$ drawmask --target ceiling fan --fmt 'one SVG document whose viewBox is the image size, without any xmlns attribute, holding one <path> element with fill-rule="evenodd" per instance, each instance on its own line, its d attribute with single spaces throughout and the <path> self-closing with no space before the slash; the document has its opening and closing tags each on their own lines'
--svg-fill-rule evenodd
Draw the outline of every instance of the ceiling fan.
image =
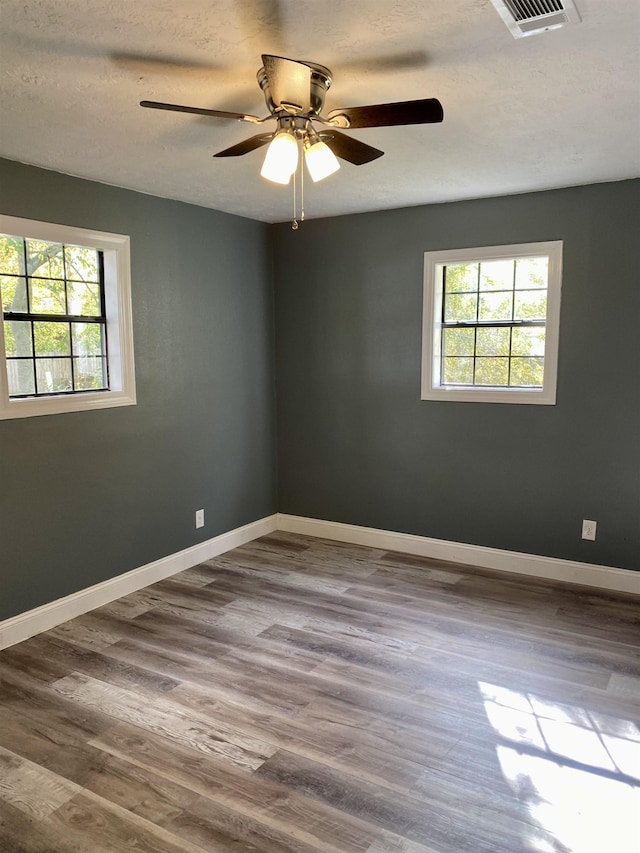
<svg viewBox="0 0 640 853">
<path fill-rule="evenodd" d="M 243 121 L 258 125 L 275 118 L 276 130 L 255 135 L 214 155 L 218 157 L 241 156 L 269 143 L 261 175 L 269 180 L 286 185 L 299 167 L 301 147 L 309 173 L 314 181 L 321 180 L 339 169 L 338 157 L 358 166 L 382 157 L 384 152 L 346 134 L 342 130 L 442 122 L 444 116 L 442 105 L 436 98 L 336 109 L 323 116 L 322 111 L 326 93 L 332 82 L 332 72 L 323 65 L 266 54 L 262 58 L 263 65 L 256 75 L 270 114 L 263 118 L 247 114 L 143 100 L 140 106 Z"/>
</svg>

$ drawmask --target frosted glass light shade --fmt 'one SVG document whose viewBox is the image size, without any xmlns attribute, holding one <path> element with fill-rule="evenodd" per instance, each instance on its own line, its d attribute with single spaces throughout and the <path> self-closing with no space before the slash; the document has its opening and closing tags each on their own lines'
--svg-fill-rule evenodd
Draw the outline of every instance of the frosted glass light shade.
<svg viewBox="0 0 640 853">
<path fill-rule="evenodd" d="M 261 171 L 261 176 L 273 182 L 286 185 L 297 168 L 299 155 L 298 148 L 298 143 L 294 135 L 285 131 L 277 133 L 269 145 Z"/>
<path fill-rule="evenodd" d="M 338 160 L 329 147 L 323 141 L 319 140 L 305 148 L 305 159 L 308 169 L 313 181 L 317 182 L 327 177 L 332 174 L 340 168 Z"/>
</svg>

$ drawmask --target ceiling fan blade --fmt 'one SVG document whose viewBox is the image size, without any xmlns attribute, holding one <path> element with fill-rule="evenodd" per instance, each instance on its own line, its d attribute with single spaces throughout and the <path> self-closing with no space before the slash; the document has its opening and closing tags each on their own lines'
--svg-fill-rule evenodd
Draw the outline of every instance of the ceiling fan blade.
<svg viewBox="0 0 640 853">
<path fill-rule="evenodd" d="M 380 150 L 336 130 L 333 129 L 329 131 L 322 131 L 318 134 L 322 140 L 331 150 L 335 155 L 355 165 L 360 165 L 368 163 L 382 156 L 384 152 Z"/>
<path fill-rule="evenodd" d="M 272 132 L 268 134 L 260 134 L 249 138 L 239 143 L 213 155 L 215 157 L 225 157 L 240 156 L 250 152 L 270 142 L 274 135 Z"/>
<path fill-rule="evenodd" d="M 327 119 L 330 124 L 343 128 L 362 128 L 418 124 L 442 122 L 444 115 L 441 103 L 435 98 L 427 99 L 338 109 L 330 112 Z"/>
<path fill-rule="evenodd" d="M 311 70 L 309 66 L 303 63 L 285 58 L 272 55 L 261 55 L 272 101 L 277 107 L 284 103 L 294 105 L 304 112 L 308 112 L 311 107 Z"/>
<path fill-rule="evenodd" d="M 258 123 L 262 120 L 255 116 L 246 114 L 233 112 L 171 104 L 146 100 L 140 101 L 140 106 L 162 110 L 176 111 L 199 115 L 238 120 Z"/>
</svg>

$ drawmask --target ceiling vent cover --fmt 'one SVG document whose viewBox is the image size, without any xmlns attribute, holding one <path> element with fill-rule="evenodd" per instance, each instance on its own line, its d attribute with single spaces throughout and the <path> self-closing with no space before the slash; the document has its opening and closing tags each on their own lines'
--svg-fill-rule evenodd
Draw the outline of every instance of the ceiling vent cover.
<svg viewBox="0 0 640 853">
<path fill-rule="evenodd" d="M 519 38 L 544 32 L 580 22 L 580 16 L 572 0 L 490 0 L 515 38 Z"/>
</svg>

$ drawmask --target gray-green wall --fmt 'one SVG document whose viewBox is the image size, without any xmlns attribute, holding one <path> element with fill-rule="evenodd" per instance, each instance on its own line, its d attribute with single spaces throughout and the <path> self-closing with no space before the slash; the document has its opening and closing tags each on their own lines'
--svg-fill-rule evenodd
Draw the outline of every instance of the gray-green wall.
<svg viewBox="0 0 640 853">
<path fill-rule="evenodd" d="M 132 407 L 0 422 L 0 620 L 125 572 L 276 511 L 640 570 L 640 180 L 306 222 L 296 233 L 287 225 L 273 226 L 0 160 L 0 212 L 131 235 L 132 287 L 138 404 Z M 426 402 L 419 399 L 423 252 L 432 249 L 550 240 L 565 240 L 558 393 L 556 407 Z M 579 539 L 581 518 L 598 520 L 598 540 L 592 544 Z M 206 508 L 206 528 L 194 530 L 194 511 Z M 277 350 L 274 372 L 274 283 Z"/>
<path fill-rule="evenodd" d="M 269 228 L 261 223 L 0 160 L 0 212 L 130 235 L 137 406 L 0 422 L 0 620 L 86 587 L 275 512 L 276 483 L 272 268 Z M 205 507 L 206 527 L 196 532 L 193 513 Z"/>
<path fill-rule="evenodd" d="M 276 299 L 279 511 L 288 513 L 530 553 L 635 569 L 640 568 L 640 180 L 515 196 L 428 206 L 306 222 L 296 233 L 285 223 L 274 228 Z M 430 250 L 552 240 L 564 240 L 564 256 L 557 406 L 540 406 L 420 401 L 420 378 L 423 253 Z M 582 518 L 598 521 L 597 542 L 580 540 Z"/>
</svg>

